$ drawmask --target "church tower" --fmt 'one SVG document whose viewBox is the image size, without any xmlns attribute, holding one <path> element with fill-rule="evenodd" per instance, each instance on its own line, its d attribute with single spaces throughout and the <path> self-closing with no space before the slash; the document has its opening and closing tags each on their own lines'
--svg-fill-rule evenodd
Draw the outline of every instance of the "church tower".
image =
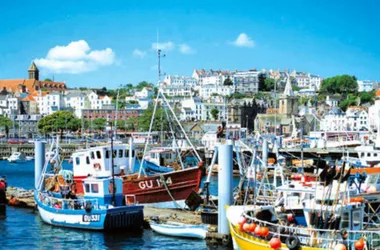
<svg viewBox="0 0 380 250">
<path fill-rule="evenodd" d="M 283 95 L 278 99 L 280 100 L 279 107 L 279 114 L 283 114 L 288 116 L 297 115 L 298 113 L 298 97 L 294 95 L 291 84 L 289 72 L 287 75 L 287 80 L 285 88 Z"/>
<path fill-rule="evenodd" d="M 35 63 L 33 61 L 32 63 L 28 70 L 28 79 L 39 80 L 39 71 Z"/>
</svg>

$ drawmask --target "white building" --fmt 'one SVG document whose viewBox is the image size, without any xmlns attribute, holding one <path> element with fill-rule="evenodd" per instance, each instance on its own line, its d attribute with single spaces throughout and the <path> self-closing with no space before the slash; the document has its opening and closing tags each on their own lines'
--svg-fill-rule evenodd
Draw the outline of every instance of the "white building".
<svg viewBox="0 0 380 250">
<path fill-rule="evenodd" d="M 164 82 L 166 86 L 174 85 L 183 86 L 188 86 L 195 87 L 197 84 L 198 86 L 198 81 L 196 78 L 192 77 L 178 76 L 173 76 L 170 75 L 166 76 L 163 82 Z"/>
<path fill-rule="evenodd" d="M 86 93 L 84 92 L 71 92 L 73 93 L 69 93 L 64 96 L 64 104 L 65 108 L 67 108 L 72 109 L 75 115 L 79 118 L 82 116 L 82 110 L 90 108 L 90 102 L 88 97 Z"/>
<path fill-rule="evenodd" d="M 210 98 L 213 94 L 216 94 L 222 96 L 228 96 L 232 95 L 235 91 L 235 90 L 234 86 L 228 86 L 213 84 L 207 84 L 202 85 L 199 91 L 199 95 L 201 97 L 199 98 L 206 99 Z"/>
<path fill-rule="evenodd" d="M 358 91 L 361 92 L 369 92 L 373 90 L 374 88 L 374 83 L 373 81 L 365 80 L 357 80 L 358 86 Z"/>
<path fill-rule="evenodd" d="M 172 86 L 167 86 L 162 88 L 163 93 L 168 96 L 177 96 L 188 97 L 192 96 L 192 88 L 189 86 L 180 86 L 170 85 Z"/>
<path fill-rule="evenodd" d="M 347 130 L 353 131 L 357 131 L 365 129 L 369 129 L 368 114 L 366 110 L 364 108 L 360 107 L 349 107 L 346 112 L 347 128 Z"/>
<path fill-rule="evenodd" d="M 39 95 L 34 96 L 35 101 L 36 100 L 39 112 L 39 114 L 44 115 L 48 115 L 53 113 L 64 108 L 64 102 L 63 97 L 61 93 L 56 91 L 52 91 L 54 92 L 48 94 L 42 93 Z"/>
<path fill-rule="evenodd" d="M 324 116 L 321 120 L 320 125 L 320 130 L 323 131 L 343 131 L 347 130 L 347 127 L 345 114 L 340 108 L 334 107 L 333 106 Z"/>
<path fill-rule="evenodd" d="M 251 71 L 246 71 L 236 72 L 233 77 L 234 87 L 235 85 L 235 91 L 241 93 L 256 93 L 258 92 L 259 84 L 258 76 L 262 73 L 259 71 L 253 70 L 249 70 Z"/>
<path fill-rule="evenodd" d="M 233 73 L 229 71 L 215 70 L 210 69 L 209 72 L 203 69 L 201 70 L 194 70 L 192 77 L 196 79 L 197 80 L 199 85 L 207 85 L 211 84 L 215 85 L 222 85 L 227 78 L 229 78 L 233 81 Z"/>
<path fill-rule="evenodd" d="M 181 105 L 181 112 L 180 119 L 185 121 L 186 120 L 202 120 L 202 101 L 197 97 L 193 97 L 195 98 L 191 98 L 182 100 Z"/>
<path fill-rule="evenodd" d="M 154 95 L 154 91 L 150 88 L 145 87 L 140 91 L 136 91 L 134 94 L 134 98 L 137 99 L 143 99 L 150 98 Z"/>
<path fill-rule="evenodd" d="M 88 99 L 90 103 L 90 109 L 103 109 L 103 105 L 110 105 L 112 100 L 112 98 L 107 96 L 99 96 L 94 92 L 90 92 L 92 93 L 88 94 Z"/>
</svg>

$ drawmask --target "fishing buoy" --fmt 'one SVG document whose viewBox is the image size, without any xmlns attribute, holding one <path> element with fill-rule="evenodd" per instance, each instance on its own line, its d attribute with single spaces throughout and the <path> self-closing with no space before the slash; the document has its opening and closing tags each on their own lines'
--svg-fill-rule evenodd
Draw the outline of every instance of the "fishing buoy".
<svg viewBox="0 0 380 250">
<path fill-rule="evenodd" d="M 360 250 L 364 249 L 365 245 L 364 241 L 362 238 L 358 240 L 354 243 L 355 250 Z"/>
<path fill-rule="evenodd" d="M 243 226 L 243 231 L 245 232 L 249 232 L 249 230 L 250 224 L 248 223 L 244 223 Z"/>
<path fill-rule="evenodd" d="M 256 224 L 254 223 L 253 223 L 249 224 L 248 232 L 249 231 L 250 232 L 254 232 L 256 228 Z"/>
<path fill-rule="evenodd" d="M 258 225 L 257 225 L 254 231 L 254 234 L 257 236 L 261 236 L 261 227 Z"/>
<path fill-rule="evenodd" d="M 276 249 L 274 250 L 281 248 L 281 242 L 279 238 L 272 238 L 269 243 L 271 248 Z"/>
<path fill-rule="evenodd" d="M 242 231 L 243 233 L 244 229 L 243 231 L 243 226 L 246 222 L 246 218 L 242 216 L 241 216 L 238 221 L 238 225 L 240 226 L 240 231 Z"/>
<path fill-rule="evenodd" d="M 269 228 L 267 227 L 261 227 L 261 236 L 266 237 L 269 235 Z"/>
<path fill-rule="evenodd" d="M 340 243 L 341 244 L 337 244 L 334 248 L 334 250 L 347 250 L 347 249 L 345 245 Z"/>
<path fill-rule="evenodd" d="M 287 219 L 290 223 L 291 222 L 294 220 L 293 214 L 287 214 Z"/>
</svg>

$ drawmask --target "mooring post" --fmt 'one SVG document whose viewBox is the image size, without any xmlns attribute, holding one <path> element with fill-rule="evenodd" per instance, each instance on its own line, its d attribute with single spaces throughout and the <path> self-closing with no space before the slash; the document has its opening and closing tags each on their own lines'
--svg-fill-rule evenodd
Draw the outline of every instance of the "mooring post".
<svg viewBox="0 0 380 250">
<path fill-rule="evenodd" d="M 233 145 L 219 145 L 218 148 L 218 233 L 228 235 L 230 234 L 228 222 L 226 215 L 226 206 L 232 204 L 233 200 L 233 179 L 232 175 L 233 171 Z"/>
<path fill-rule="evenodd" d="M 268 165 L 268 141 L 264 138 L 263 137 L 262 150 L 262 160 L 264 165 L 263 168 L 266 168 Z"/>
<path fill-rule="evenodd" d="M 35 168 L 34 175 L 35 185 L 35 189 L 38 189 L 39 187 L 39 183 L 43 167 L 45 163 L 45 143 L 40 141 L 35 141 Z"/>
</svg>

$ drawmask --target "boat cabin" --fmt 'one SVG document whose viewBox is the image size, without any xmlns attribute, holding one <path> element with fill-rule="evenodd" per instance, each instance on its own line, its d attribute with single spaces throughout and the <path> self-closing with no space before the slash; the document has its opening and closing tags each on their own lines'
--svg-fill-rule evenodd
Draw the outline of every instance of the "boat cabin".
<svg viewBox="0 0 380 250">
<path fill-rule="evenodd" d="M 169 148 L 155 148 L 154 150 L 153 148 L 145 158 L 145 160 L 149 161 L 159 166 L 166 166 L 170 163 L 175 161 L 178 155 L 176 151 L 176 150 Z"/>
<path fill-rule="evenodd" d="M 112 204 L 113 192 L 113 180 L 115 183 L 115 206 L 119 206 L 123 205 L 122 181 L 122 178 L 118 177 L 100 178 L 96 178 L 90 177 L 83 180 L 84 199 L 88 200 L 93 199 L 97 201 L 98 205 L 103 206 L 108 204 Z"/>
<path fill-rule="evenodd" d="M 74 176 L 77 177 L 95 176 L 100 177 L 107 177 L 112 176 L 112 170 L 111 166 L 113 157 L 114 171 L 114 175 L 120 175 L 129 174 L 134 172 L 134 168 L 136 155 L 134 146 L 132 146 L 125 144 L 121 145 L 114 145 L 112 155 L 111 154 L 111 146 L 104 146 L 94 147 L 79 151 L 72 154 Z"/>
</svg>

